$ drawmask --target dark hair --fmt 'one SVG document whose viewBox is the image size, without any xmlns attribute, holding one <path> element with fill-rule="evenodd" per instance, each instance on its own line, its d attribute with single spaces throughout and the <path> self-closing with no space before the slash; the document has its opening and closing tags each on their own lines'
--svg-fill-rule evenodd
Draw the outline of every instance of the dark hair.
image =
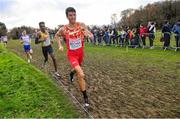
<svg viewBox="0 0 180 119">
<path fill-rule="evenodd" d="M 164 24 L 170 23 L 166 20 L 165 19 Z"/>
<path fill-rule="evenodd" d="M 45 22 L 41 21 L 43 22 L 39 22 L 39 27 L 41 24 L 45 24 Z"/>
<path fill-rule="evenodd" d="M 65 13 L 66 11 L 66 16 L 68 16 L 68 12 L 75 12 L 76 14 L 76 10 L 72 7 L 70 7 L 66 8 L 66 9 Z"/>
</svg>

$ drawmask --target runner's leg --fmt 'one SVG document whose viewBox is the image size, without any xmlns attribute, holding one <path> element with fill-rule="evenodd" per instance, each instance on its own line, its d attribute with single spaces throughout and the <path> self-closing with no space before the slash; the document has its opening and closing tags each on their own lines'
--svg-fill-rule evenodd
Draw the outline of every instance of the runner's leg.
<svg viewBox="0 0 180 119">
<path fill-rule="evenodd" d="M 81 92 L 82 92 L 85 103 L 85 106 L 89 106 L 88 98 L 86 90 L 86 83 L 84 79 L 85 76 L 83 71 L 81 67 L 79 65 L 74 68 L 77 73 L 77 76 L 79 80 L 79 84 Z"/>
<path fill-rule="evenodd" d="M 53 53 L 50 53 L 51 58 L 52 58 L 55 70 L 56 73 L 57 71 L 57 64 L 56 59 Z"/>
<path fill-rule="evenodd" d="M 42 52 L 45 59 L 44 60 L 44 66 L 48 60 L 48 55 L 47 48 L 46 47 L 42 47 Z"/>
<path fill-rule="evenodd" d="M 73 76 L 74 78 L 74 74 L 76 74 L 76 70 L 73 68 L 70 73 L 69 76 L 70 76 L 69 79 L 72 83 L 74 81 Z"/>
</svg>

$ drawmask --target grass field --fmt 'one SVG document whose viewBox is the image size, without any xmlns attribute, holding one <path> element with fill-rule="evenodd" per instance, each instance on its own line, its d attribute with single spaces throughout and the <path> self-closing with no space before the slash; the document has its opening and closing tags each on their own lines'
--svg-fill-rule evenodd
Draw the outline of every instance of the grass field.
<svg viewBox="0 0 180 119">
<path fill-rule="evenodd" d="M 27 63 L 23 60 L 7 50 L 0 45 L 0 118 L 33 118 L 37 117 L 41 118 L 50 117 L 56 118 L 58 117 L 65 118 L 80 117 L 80 114 L 71 102 L 68 97 L 64 94 L 62 89 L 58 87 L 56 83 L 38 69 L 31 65 Z"/>
<path fill-rule="evenodd" d="M 129 48 L 129 49 L 117 47 L 100 47 L 86 44 L 85 51 L 85 59 L 83 67 L 85 74 L 86 79 L 88 86 L 88 91 L 91 105 L 90 112 L 93 116 L 98 118 L 103 117 L 152 117 L 180 117 L 180 52 L 170 51 L 165 51 L 158 49 L 133 49 Z M 75 81 L 71 86 L 67 81 L 69 73 L 71 69 L 66 56 L 66 52 L 62 53 L 57 50 L 57 45 L 56 42 L 53 46 L 58 63 L 58 68 L 64 80 L 61 81 L 67 86 L 69 91 L 81 102 L 83 102 L 81 94 L 80 94 L 77 81 Z M 33 62 L 34 65 L 43 71 L 44 71 L 41 67 L 43 59 L 40 46 L 33 44 L 34 58 L 38 62 Z M 22 46 L 16 41 L 10 41 L 8 45 L 9 49 L 13 51 L 23 58 L 26 59 L 24 55 Z M 53 72 L 53 66 L 51 60 L 49 60 L 48 70 Z M 159 42 L 157 39 L 156 41 L 158 44 Z"/>
</svg>

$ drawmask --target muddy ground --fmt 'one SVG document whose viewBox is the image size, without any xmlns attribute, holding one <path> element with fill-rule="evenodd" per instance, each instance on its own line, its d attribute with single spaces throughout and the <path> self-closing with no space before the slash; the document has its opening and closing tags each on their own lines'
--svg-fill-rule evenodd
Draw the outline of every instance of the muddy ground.
<svg viewBox="0 0 180 119">
<path fill-rule="evenodd" d="M 109 118 L 132 117 L 151 117 L 149 118 L 158 117 L 180 117 L 180 53 L 169 52 L 165 53 L 162 51 L 154 51 L 146 50 L 142 51 L 139 49 L 131 49 L 127 52 L 126 48 L 120 48 L 102 47 L 87 45 L 85 52 L 86 52 L 84 65 L 83 66 L 88 87 L 88 93 L 91 107 L 89 112 L 96 118 L 100 118 L 105 117 Z M 79 89 L 77 78 L 73 84 L 70 84 L 68 80 L 68 76 L 71 69 L 70 65 L 66 57 L 66 52 L 62 53 L 58 51 L 55 43 L 54 47 L 55 53 L 58 63 L 58 68 L 60 73 L 63 78 L 63 83 L 74 96 L 82 103 L 82 96 Z M 34 54 L 33 58 L 38 61 L 33 63 L 35 66 L 42 70 L 43 59 L 41 51 L 41 47 L 37 45 L 33 45 Z M 23 47 L 16 41 L 12 41 L 8 44 L 8 48 L 22 57 L 26 59 L 24 56 Z M 48 71 L 53 71 L 52 59 L 49 58 Z"/>
</svg>

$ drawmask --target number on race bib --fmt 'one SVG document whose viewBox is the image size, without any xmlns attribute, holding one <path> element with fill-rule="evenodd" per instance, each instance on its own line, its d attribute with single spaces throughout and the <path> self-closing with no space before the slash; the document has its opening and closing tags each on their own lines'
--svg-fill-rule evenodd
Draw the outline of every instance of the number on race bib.
<svg viewBox="0 0 180 119">
<path fill-rule="evenodd" d="M 82 42 L 80 38 L 77 39 L 73 40 L 75 39 L 70 39 L 69 42 L 70 50 L 74 50 L 78 49 L 82 47 Z"/>
</svg>

